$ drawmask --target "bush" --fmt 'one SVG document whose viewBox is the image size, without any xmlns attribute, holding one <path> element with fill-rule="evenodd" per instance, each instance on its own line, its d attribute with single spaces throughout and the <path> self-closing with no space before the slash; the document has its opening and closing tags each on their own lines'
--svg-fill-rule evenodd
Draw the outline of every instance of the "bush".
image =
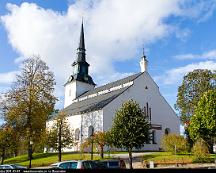
<svg viewBox="0 0 216 173">
<path fill-rule="evenodd" d="M 210 155 L 209 152 L 208 147 L 206 143 L 203 139 L 201 139 L 201 138 L 197 140 L 193 146 L 192 151 L 192 152 L 195 157 L 195 162 L 206 162 L 208 159 Z"/>
<path fill-rule="evenodd" d="M 169 135 L 164 135 L 162 138 L 161 143 L 161 147 L 166 151 L 174 153 L 172 154 L 178 153 L 187 152 L 188 148 L 187 142 L 185 138 L 182 136 L 174 134 L 167 134 Z"/>
</svg>

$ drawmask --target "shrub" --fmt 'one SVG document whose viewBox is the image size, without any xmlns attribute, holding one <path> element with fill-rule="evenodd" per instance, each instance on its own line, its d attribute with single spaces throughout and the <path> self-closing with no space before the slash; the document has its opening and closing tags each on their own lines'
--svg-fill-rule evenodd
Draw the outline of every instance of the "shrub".
<svg viewBox="0 0 216 173">
<path fill-rule="evenodd" d="M 187 152 L 188 148 L 187 142 L 185 138 L 182 136 L 175 134 L 167 134 L 169 135 L 164 135 L 162 138 L 161 143 L 161 147 L 166 151 L 172 152 L 173 154 L 176 153 Z"/>
<path fill-rule="evenodd" d="M 209 152 L 208 147 L 206 143 L 203 139 L 202 140 L 201 138 L 197 140 L 193 146 L 192 151 L 192 152 L 195 157 L 195 162 L 206 162 L 210 155 Z"/>
</svg>

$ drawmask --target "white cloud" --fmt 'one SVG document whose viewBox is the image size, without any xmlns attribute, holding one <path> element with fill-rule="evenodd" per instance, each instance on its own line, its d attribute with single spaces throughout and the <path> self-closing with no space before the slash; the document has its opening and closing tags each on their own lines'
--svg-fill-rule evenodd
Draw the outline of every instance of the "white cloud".
<svg viewBox="0 0 216 173">
<path fill-rule="evenodd" d="M 207 0 L 209 1 L 203 0 L 183 0 L 181 6 L 182 4 L 182 9 L 183 9 L 181 14 L 184 16 L 194 19 L 197 19 L 197 23 L 204 22 L 210 17 L 211 17 L 216 8 L 216 0 Z"/>
<path fill-rule="evenodd" d="M 12 71 L 10 72 L 4 73 L 0 73 L 0 83 L 1 85 L 5 85 L 10 83 L 14 81 L 15 77 L 18 72 L 19 71 Z"/>
<path fill-rule="evenodd" d="M 189 59 L 187 60 L 200 59 L 208 59 L 212 60 L 216 59 L 216 49 L 212 50 L 205 52 L 201 54 L 186 54 L 176 55 L 175 58 L 181 60 L 185 60 Z"/>
<path fill-rule="evenodd" d="M 107 79 L 112 80 L 116 79 L 120 76 L 113 66 L 113 62 L 118 61 L 122 61 L 133 58 L 140 47 L 145 43 L 145 45 L 167 36 L 174 32 L 179 32 L 182 38 L 186 36 L 190 33 L 186 30 L 181 33 L 179 29 L 175 26 L 170 25 L 165 19 L 171 16 L 184 16 L 186 7 L 181 5 L 187 1 L 177 0 L 153 0 L 149 1 L 137 0 L 135 2 L 132 0 L 99 0 L 95 1 L 91 0 L 81 0 L 70 5 L 65 13 L 60 13 L 56 11 L 44 9 L 33 3 L 23 3 L 19 6 L 12 4 L 7 5 L 9 13 L 1 17 L 1 21 L 4 25 L 8 34 L 9 41 L 13 48 L 19 53 L 20 57 L 27 57 L 33 54 L 39 54 L 48 65 L 54 73 L 57 80 L 57 87 L 63 85 L 69 75 L 72 71 L 70 64 L 76 59 L 76 49 L 78 45 L 78 41 L 81 21 L 81 16 L 84 15 L 84 21 L 87 55 L 87 61 L 91 64 L 90 68 L 90 72 L 93 76 L 96 82 L 100 84 Z M 19 63 L 24 58 L 19 58 L 14 62 Z M 59 96 L 64 94 L 62 93 L 57 92 Z M 200 7 L 198 10 L 203 11 Z"/>
<path fill-rule="evenodd" d="M 179 83 L 183 80 L 183 76 L 187 74 L 187 73 L 192 71 L 196 69 L 202 69 L 215 70 L 216 68 L 216 62 L 212 61 L 206 61 L 204 62 L 194 63 L 181 67 L 176 68 L 166 71 L 164 75 L 158 76 L 157 75 L 154 79 L 160 83 L 163 82 L 161 83 L 168 85 L 175 84 L 181 84 Z"/>
</svg>

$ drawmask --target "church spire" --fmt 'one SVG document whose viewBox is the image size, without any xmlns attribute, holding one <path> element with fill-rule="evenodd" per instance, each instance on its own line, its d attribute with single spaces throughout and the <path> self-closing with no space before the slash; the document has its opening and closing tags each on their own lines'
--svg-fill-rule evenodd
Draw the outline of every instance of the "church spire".
<svg viewBox="0 0 216 173">
<path fill-rule="evenodd" d="M 148 61 L 146 56 L 145 55 L 144 46 L 143 49 L 143 56 L 141 57 L 140 64 L 141 72 L 149 71 L 148 70 Z"/>
<path fill-rule="evenodd" d="M 68 82 L 75 81 L 79 81 L 90 84 L 91 85 L 95 85 L 95 84 L 92 79 L 88 72 L 89 65 L 86 61 L 85 44 L 84 29 L 83 24 L 83 20 L 81 26 L 80 38 L 79 45 L 77 49 L 77 56 L 76 60 L 72 63 L 73 72 L 68 81 Z"/>
<path fill-rule="evenodd" d="M 80 62 L 85 62 L 86 61 L 85 54 L 86 56 L 85 50 L 86 52 L 85 46 L 85 42 L 84 31 L 83 22 L 82 20 L 81 29 L 80 36 L 79 47 L 77 49 L 77 56 L 78 54 L 77 61 Z"/>
</svg>

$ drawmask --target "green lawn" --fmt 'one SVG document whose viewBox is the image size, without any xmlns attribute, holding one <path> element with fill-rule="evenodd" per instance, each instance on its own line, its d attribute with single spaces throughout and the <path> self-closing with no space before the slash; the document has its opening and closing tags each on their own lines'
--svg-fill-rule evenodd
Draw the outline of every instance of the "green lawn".
<svg viewBox="0 0 216 173">
<path fill-rule="evenodd" d="M 56 153 L 34 153 L 33 156 L 32 163 L 32 167 L 35 167 L 48 166 L 53 163 L 58 162 L 58 154 Z M 62 161 L 67 160 L 76 160 L 83 159 L 90 160 L 91 155 L 89 154 L 81 154 L 67 153 L 63 153 L 62 156 Z M 28 166 L 29 164 L 29 160 L 27 155 L 22 155 L 17 157 L 8 159 L 4 161 L 4 164 L 11 163 L 16 163 L 24 166 Z M 100 159 L 99 154 L 98 156 L 94 156 L 94 160 L 96 160 Z"/>
<path fill-rule="evenodd" d="M 168 152 L 154 152 L 151 154 L 145 155 L 143 156 L 143 160 L 148 162 L 149 161 L 154 161 L 156 163 L 174 163 L 178 162 L 185 163 L 192 163 L 196 162 L 196 161 L 193 155 L 186 153 L 188 154 L 181 154 L 173 155 L 172 153 Z M 211 154 L 209 158 L 205 161 L 208 162 L 214 162 L 215 156 L 215 154 Z"/>
<path fill-rule="evenodd" d="M 144 154 L 143 156 L 143 160 L 147 162 L 149 161 L 153 161 L 156 163 L 174 163 L 178 162 L 189 163 L 194 163 L 195 159 L 193 155 L 187 154 L 180 154 L 174 155 L 168 152 L 152 152 L 152 154 Z M 58 154 L 56 153 L 33 153 L 32 167 L 37 167 L 48 166 L 53 163 L 58 162 Z M 91 155 L 89 154 L 66 153 L 65 153 L 62 153 L 62 161 L 67 160 L 77 160 L 81 159 L 90 160 Z M 28 156 L 26 155 L 21 155 L 23 156 L 19 156 L 5 160 L 4 164 L 11 163 L 16 163 L 24 166 L 28 166 L 29 164 Z M 211 154 L 210 158 L 205 162 L 214 162 L 215 156 L 215 154 Z M 99 160 L 101 156 L 97 155 L 94 155 L 94 160 Z M 127 152 L 110 152 L 113 154 L 117 154 L 123 153 L 127 154 Z M 103 159 L 107 159 L 110 157 L 106 157 Z"/>
</svg>

